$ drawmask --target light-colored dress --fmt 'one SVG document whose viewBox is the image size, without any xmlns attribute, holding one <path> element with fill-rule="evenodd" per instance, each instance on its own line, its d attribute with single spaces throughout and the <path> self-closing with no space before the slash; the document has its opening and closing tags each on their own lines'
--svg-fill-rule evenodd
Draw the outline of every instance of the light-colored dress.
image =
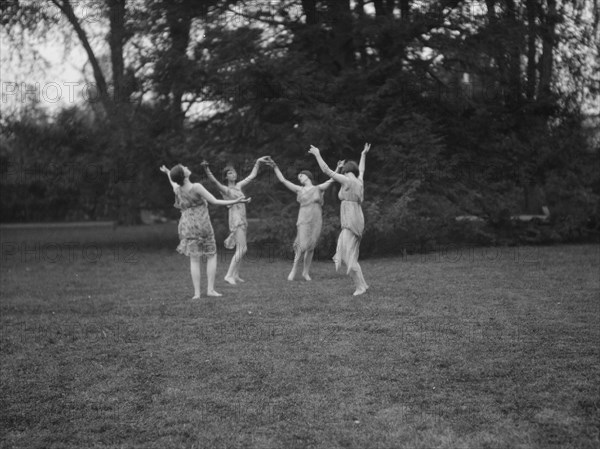
<svg viewBox="0 0 600 449">
<path fill-rule="evenodd" d="M 303 188 L 297 192 L 297 200 L 300 206 L 297 222 L 297 234 L 294 244 L 295 250 L 303 252 L 312 250 L 315 248 L 321 232 L 322 226 L 322 217 L 323 191 L 316 186 L 312 186 L 307 188 Z"/>
<path fill-rule="evenodd" d="M 229 227 L 230 233 L 224 242 L 224 246 L 228 249 L 234 249 L 237 242 L 236 236 L 237 232 L 246 232 L 247 230 L 246 208 L 245 203 L 237 203 L 228 207 L 229 209 L 228 219 L 229 217 Z M 222 193 L 223 198 L 227 200 L 233 200 L 243 198 L 244 194 L 238 186 L 227 187 L 225 192 Z"/>
<path fill-rule="evenodd" d="M 181 210 L 181 215 L 178 226 L 178 231 L 180 242 L 177 248 L 178 253 L 188 256 L 199 256 L 216 254 L 216 244 L 208 210 L 208 204 L 206 200 L 197 193 L 184 191 L 180 186 L 175 191 L 175 207 Z"/>
<path fill-rule="evenodd" d="M 342 262 L 347 266 L 347 275 L 353 269 L 358 267 L 359 248 L 364 228 L 364 217 L 361 206 L 364 193 L 362 181 L 356 178 L 348 178 L 348 182 L 341 186 L 338 196 L 341 201 L 340 212 L 341 225 L 342 229 L 338 239 L 336 253 L 333 258 L 337 271 Z"/>
</svg>

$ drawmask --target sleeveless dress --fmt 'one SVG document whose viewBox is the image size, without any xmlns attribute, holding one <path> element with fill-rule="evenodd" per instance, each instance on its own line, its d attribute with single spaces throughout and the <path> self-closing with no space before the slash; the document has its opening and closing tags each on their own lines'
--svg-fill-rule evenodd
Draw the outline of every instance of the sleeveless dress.
<svg viewBox="0 0 600 449">
<path fill-rule="evenodd" d="M 297 200 L 300 206 L 297 222 L 297 235 L 294 244 L 294 250 L 303 252 L 315 249 L 322 227 L 322 216 L 323 194 L 322 190 L 315 186 L 311 187 L 301 189 L 297 194 Z"/>
<path fill-rule="evenodd" d="M 175 207 L 181 210 L 181 215 L 178 226 L 178 231 L 180 242 L 176 250 L 180 253 L 187 256 L 199 256 L 216 254 L 216 245 L 213 229 L 210 220 L 207 201 L 199 195 L 192 192 L 187 192 L 178 187 L 175 192 Z"/>
<path fill-rule="evenodd" d="M 348 178 L 349 182 L 341 187 L 338 196 L 341 201 L 340 215 L 342 231 L 339 236 L 336 251 L 336 253 L 333 258 L 337 271 L 342 262 L 347 265 L 347 275 L 354 267 L 358 268 L 359 247 L 364 229 L 364 217 L 361 206 L 364 193 L 362 181 L 356 178 Z"/>
<path fill-rule="evenodd" d="M 245 203 L 239 203 L 229 206 L 227 206 L 229 210 L 228 215 L 229 227 L 230 233 L 224 242 L 224 246 L 228 249 L 234 249 L 236 245 L 236 234 L 238 230 L 243 230 L 244 232 L 247 230 L 246 207 Z M 226 192 L 222 193 L 223 198 L 227 200 L 233 200 L 244 197 L 244 194 L 241 189 L 237 185 L 233 187 L 228 187 Z"/>
</svg>

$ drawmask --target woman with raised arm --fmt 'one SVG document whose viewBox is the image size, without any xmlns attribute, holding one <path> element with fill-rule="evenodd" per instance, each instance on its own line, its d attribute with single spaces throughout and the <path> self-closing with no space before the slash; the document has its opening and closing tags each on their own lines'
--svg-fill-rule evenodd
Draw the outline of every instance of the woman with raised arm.
<svg viewBox="0 0 600 449">
<path fill-rule="evenodd" d="M 368 288 L 358 261 L 360 243 L 364 229 L 364 218 L 361 206 L 364 195 L 363 179 L 365 168 L 366 155 L 370 149 L 370 144 L 366 143 L 362 152 L 359 165 L 352 161 L 345 162 L 340 174 L 331 170 L 322 158 L 319 149 L 311 145 L 309 153 L 314 155 L 322 171 L 333 179 L 342 185 L 338 195 L 341 201 L 340 216 L 342 230 L 339 236 L 334 260 L 337 271 L 342 262 L 346 264 L 347 272 L 352 278 L 356 287 L 354 295 L 362 295 Z"/>
<path fill-rule="evenodd" d="M 181 210 L 181 216 L 178 226 L 178 231 L 180 242 L 176 251 L 190 257 L 190 268 L 194 291 L 194 299 L 200 299 L 200 282 L 201 278 L 200 269 L 200 258 L 203 256 L 207 257 L 206 267 L 207 273 L 207 296 L 223 296 L 214 289 L 217 260 L 216 255 L 216 246 L 213 229 L 210 220 L 207 203 L 228 206 L 235 204 L 249 202 L 250 198 L 241 197 L 234 200 L 218 200 L 199 183 L 190 182 L 191 171 L 180 163 L 170 170 L 164 165 L 160 167 L 161 171 L 167 174 L 175 195 L 175 207 Z"/>
<path fill-rule="evenodd" d="M 235 252 L 224 280 L 232 285 L 245 281 L 239 277 L 239 271 L 242 259 L 247 251 L 247 229 L 246 208 L 244 203 L 238 203 L 229 207 L 229 227 L 230 233 L 223 245 L 228 249 L 235 249 Z M 219 182 L 210 170 L 208 162 L 203 160 L 202 165 L 208 178 L 216 184 L 224 199 L 229 200 L 233 200 L 245 197 L 241 189 L 248 184 L 257 176 L 260 163 L 268 161 L 267 157 L 262 157 L 257 159 L 251 172 L 246 178 L 241 181 L 236 183 L 237 179 L 237 173 L 232 166 L 226 166 L 223 172 L 223 180 L 228 185 L 224 185 Z"/>
<path fill-rule="evenodd" d="M 331 179 L 321 184 L 313 185 L 313 175 L 308 170 L 302 170 L 298 175 L 298 179 L 301 185 L 297 185 L 289 181 L 285 178 L 275 162 L 271 158 L 267 163 L 272 166 L 277 177 L 286 187 L 297 195 L 297 200 L 300 205 L 297 222 L 297 235 L 293 245 L 295 254 L 292 269 L 288 276 L 288 281 L 293 281 L 295 277 L 300 259 L 304 256 L 302 277 L 309 282 L 311 279 L 309 272 L 316 245 L 321 232 L 322 224 L 322 215 L 323 193 L 332 183 Z"/>
</svg>

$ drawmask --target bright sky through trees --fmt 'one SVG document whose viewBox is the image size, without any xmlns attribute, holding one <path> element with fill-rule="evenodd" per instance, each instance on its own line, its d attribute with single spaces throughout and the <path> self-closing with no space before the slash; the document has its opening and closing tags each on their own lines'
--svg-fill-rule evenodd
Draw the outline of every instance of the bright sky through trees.
<svg viewBox="0 0 600 449">
<path fill-rule="evenodd" d="M 34 105 L 53 111 L 71 105 L 96 100 L 94 80 L 86 54 L 68 22 L 50 1 L 45 1 L 46 10 L 60 19 L 60 27 L 51 27 L 44 33 L 24 32 L 20 42 L 9 41 L 5 31 L 0 31 L 0 61 L 1 107 L 3 116 Z M 90 39 L 93 49 L 105 70 L 110 72 L 109 51 L 106 36 L 108 26 L 101 2 L 74 1 L 74 9 Z M 257 2 L 231 6 L 224 25 L 232 28 L 249 23 L 248 17 L 256 12 L 257 7 L 272 6 L 276 2 Z M 583 70 L 593 70 L 593 59 L 598 56 L 577 44 L 567 47 L 562 43 L 557 58 L 558 63 L 571 56 L 590 62 L 581 66 Z M 600 103 L 586 85 L 572 87 L 579 91 L 583 110 L 590 114 L 600 114 Z M 486 10 L 485 3 L 480 1 L 465 2 L 463 9 L 468 9 L 471 17 L 485 18 Z M 189 109 L 187 116 L 209 112 L 214 107 L 198 100 L 197 106 Z M 573 84 L 565 70 L 559 67 L 556 72 L 558 85 Z M 574 36 L 577 35 L 576 25 L 568 17 L 561 25 Z M 413 9 L 424 9 L 424 3 L 415 0 L 411 5 Z M 289 17 L 299 17 L 300 8 L 288 11 Z M 592 3 L 584 15 L 592 21 Z M 252 25 L 270 29 L 263 23 L 253 20 Z M 373 13 L 371 3 L 365 6 L 366 13 Z M 197 100 L 191 97 L 184 97 L 183 102 Z M 147 93 L 144 98 L 152 98 Z"/>
</svg>

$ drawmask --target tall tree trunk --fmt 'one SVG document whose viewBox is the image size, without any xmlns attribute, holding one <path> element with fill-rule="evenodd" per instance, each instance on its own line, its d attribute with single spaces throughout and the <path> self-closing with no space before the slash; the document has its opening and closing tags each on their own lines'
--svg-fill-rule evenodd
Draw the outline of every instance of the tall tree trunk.
<svg viewBox="0 0 600 449">
<path fill-rule="evenodd" d="M 536 79 L 536 59 L 537 55 L 536 42 L 537 41 L 536 37 L 537 33 L 535 21 L 536 19 L 536 11 L 535 0 L 526 0 L 527 18 L 528 25 L 527 34 L 528 35 L 527 42 L 527 74 L 526 97 L 529 101 L 533 101 L 535 97 Z"/>
<path fill-rule="evenodd" d="M 404 20 L 408 20 L 409 16 L 410 8 L 410 0 L 400 0 L 400 6 L 401 18 Z"/>
<path fill-rule="evenodd" d="M 331 55 L 330 42 L 332 37 L 319 24 L 323 21 L 323 17 L 317 12 L 317 0 L 301 0 L 302 10 L 305 16 L 305 26 L 298 26 L 293 28 L 294 34 L 294 40 L 293 47 L 298 51 L 306 55 L 312 56 L 322 71 L 326 73 L 335 73 L 337 69 L 335 68 L 336 64 Z"/>
<path fill-rule="evenodd" d="M 336 72 L 353 67 L 355 62 L 354 49 L 353 20 L 350 7 L 350 0 L 328 0 L 327 6 L 329 14 L 331 18 L 333 37 L 332 42 L 331 55 L 335 63 L 336 68 Z"/>
<path fill-rule="evenodd" d="M 189 61 L 187 55 L 187 48 L 189 44 L 189 36 L 191 25 L 192 15 L 188 10 L 192 5 L 171 4 L 167 3 L 167 10 L 166 14 L 171 44 L 169 71 L 171 100 L 170 104 L 171 110 L 171 117 L 174 128 L 179 129 L 183 128 L 184 114 L 182 110 L 182 98 L 185 90 L 182 78 L 185 78 L 185 74 L 189 65 Z"/>
<path fill-rule="evenodd" d="M 124 61 L 123 54 L 123 48 L 125 41 L 125 0 L 108 0 L 107 3 L 109 11 L 109 18 L 110 30 L 108 36 L 108 40 L 111 53 L 113 96 L 114 102 L 119 105 L 128 101 L 129 93 L 125 81 Z"/>
<path fill-rule="evenodd" d="M 522 37 L 522 26 L 517 15 L 516 6 L 513 0 L 506 0 L 507 10 L 507 17 L 510 34 L 506 42 L 508 45 L 507 51 L 509 56 L 508 73 L 508 79 L 510 94 L 509 101 L 512 103 L 508 106 L 515 107 L 520 107 L 522 103 L 521 60 Z"/>
<path fill-rule="evenodd" d="M 557 19 L 556 0 L 547 0 L 547 11 L 541 27 L 542 49 L 542 53 L 539 68 L 539 73 L 538 100 L 542 102 L 549 102 L 551 95 L 551 84 L 553 72 L 553 53 L 556 41 L 555 32 L 555 27 Z"/>
<path fill-rule="evenodd" d="M 114 165 L 106 168 L 108 172 L 124 167 L 135 157 L 131 140 L 131 134 L 126 120 L 126 105 L 121 101 L 126 99 L 125 85 L 123 49 L 126 38 L 126 34 L 124 18 L 125 10 L 125 0 L 107 0 L 107 5 L 109 9 L 109 22 L 110 26 L 108 40 L 111 52 L 111 59 L 114 88 L 114 98 L 110 97 L 105 77 L 99 64 L 98 60 L 91 47 L 87 36 L 74 12 L 70 0 L 51 0 L 59 8 L 72 26 L 85 50 L 92 67 L 98 90 L 99 98 L 103 106 L 110 124 L 113 142 L 110 146 L 110 151 L 109 155 Z M 139 208 L 140 192 L 135 183 L 122 183 L 117 182 L 111 186 L 118 191 L 119 205 L 118 218 L 121 223 L 128 224 L 135 224 L 139 222 Z"/>
<path fill-rule="evenodd" d="M 126 0 L 105 0 L 108 8 L 109 24 L 108 41 L 110 50 L 113 90 L 113 102 L 114 106 L 111 120 L 113 133 L 113 157 L 112 161 L 115 167 L 128 167 L 135 162 L 136 155 L 134 150 L 135 144 L 132 139 L 129 111 L 129 99 L 131 92 L 131 87 L 126 79 L 124 59 L 124 46 L 127 40 L 127 33 L 125 19 L 125 12 Z M 134 225 L 140 223 L 140 214 L 139 207 L 141 196 L 139 189 L 135 188 L 136 183 L 123 183 L 119 189 L 121 197 L 118 218 L 121 223 L 128 225 Z"/>
<path fill-rule="evenodd" d="M 497 17 L 495 11 L 495 0 L 486 0 L 486 5 L 488 20 L 490 24 L 495 24 L 497 21 Z"/>
<path fill-rule="evenodd" d="M 69 0 L 51 0 L 53 4 L 59 8 L 73 28 L 85 51 L 92 68 L 95 82 L 98 90 L 98 97 L 104 108 L 106 114 L 110 117 L 112 112 L 112 102 L 109 96 L 106 80 L 95 54 L 92 49 L 86 32 L 82 28 L 78 18 L 76 16 Z"/>
<path fill-rule="evenodd" d="M 386 13 L 391 16 L 393 16 L 395 5 L 395 0 L 386 0 Z"/>
<path fill-rule="evenodd" d="M 507 82 L 507 68 L 506 59 L 501 44 L 494 41 L 490 47 L 490 52 L 498 67 L 500 82 L 504 88 Z M 498 24 L 499 21 L 495 11 L 495 6 L 496 0 L 486 0 L 487 13 L 488 21 L 493 33 L 493 38 L 497 37 L 499 25 Z"/>
<path fill-rule="evenodd" d="M 366 43 L 364 37 L 362 33 L 362 26 L 361 26 L 356 37 L 356 44 L 358 47 L 358 51 L 360 55 L 360 61 L 363 66 L 366 66 L 368 58 L 366 50 Z M 364 0 L 357 0 L 355 4 L 354 10 L 359 22 L 363 20 L 365 15 L 364 8 Z"/>
<path fill-rule="evenodd" d="M 390 32 L 389 27 L 395 25 L 390 23 L 393 19 L 392 13 L 393 11 L 393 2 L 391 2 L 392 9 L 389 11 L 390 2 L 382 0 L 373 0 L 376 18 L 378 19 L 379 28 L 376 40 L 376 45 L 378 49 L 380 57 L 383 59 L 391 59 L 394 55 L 392 49 L 394 42 L 392 35 Z"/>
<path fill-rule="evenodd" d="M 318 21 L 316 6 L 316 0 L 302 0 L 302 8 L 304 13 L 306 17 L 306 25 L 317 25 Z"/>
<path fill-rule="evenodd" d="M 385 16 L 386 12 L 383 0 L 373 0 L 373 3 L 375 8 L 375 12 L 377 17 Z"/>
</svg>

